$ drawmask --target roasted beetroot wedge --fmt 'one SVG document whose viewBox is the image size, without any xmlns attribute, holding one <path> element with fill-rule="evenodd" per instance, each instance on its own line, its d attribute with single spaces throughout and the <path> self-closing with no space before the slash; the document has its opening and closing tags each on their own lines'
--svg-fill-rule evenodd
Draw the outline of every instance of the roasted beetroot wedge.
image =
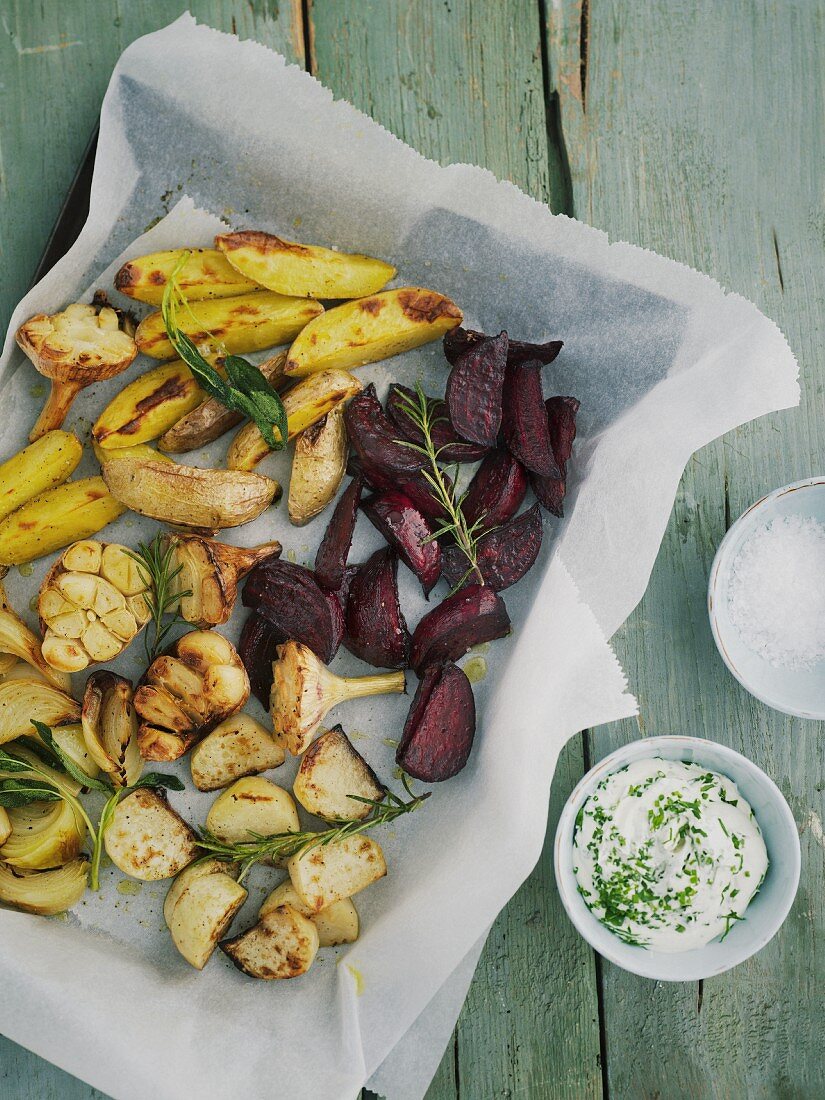
<svg viewBox="0 0 825 1100">
<path fill-rule="evenodd" d="M 475 704 L 470 682 L 461 668 L 453 663 L 428 666 L 423 672 L 406 721 L 402 738 L 396 753 L 396 761 L 408 775 L 426 782 L 438 782 L 448 779 L 461 771 L 467 762 L 472 747 L 476 724 Z"/>
<path fill-rule="evenodd" d="M 476 545 L 477 563 L 486 584 L 496 591 L 505 589 L 521 580 L 534 564 L 540 551 L 543 531 L 540 509 L 538 503 L 521 515 L 483 536 Z M 455 546 L 446 549 L 442 555 L 442 568 L 445 579 L 454 587 L 467 575 L 468 561 L 459 547 Z"/>
<path fill-rule="evenodd" d="M 541 343 L 530 343 L 509 339 L 508 363 L 515 364 L 531 360 L 538 360 L 545 365 L 549 364 L 557 357 L 563 346 L 563 342 L 558 340 Z M 457 327 L 446 334 L 443 341 L 445 356 L 451 364 L 469 348 L 488 338 L 478 331 Z"/>
<path fill-rule="evenodd" d="M 238 646 L 238 653 L 249 676 L 251 691 L 268 711 L 273 678 L 272 663 L 277 657 L 277 647 L 289 639 L 264 618 L 252 612 L 247 619 L 242 629 Z"/>
<path fill-rule="evenodd" d="M 559 477 L 560 473 L 552 450 L 547 412 L 542 391 L 541 364 L 537 359 L 516 365 L 508 365 L 505 378 L 503 394 L 503 416 L 502 423 L 504 439 L 509 450 L 529 471 L 545 477 Z"/>
<path fill-rule="evenodd" d="M 357 456 L 351 456 L 346 471 L 353 476 L 360 476 L 370 487 L 380 492 L 399 489 L 410 499 L 417 509 L 431 521 L 441 522 L 444 518 L 444 513 L 440 504 L 433 495 L 431 487 L 422 473 L 404 477 L 394 476 L 374 465 L 363 461 Z M 448 474 L 442 473 L 443 478 L 448 489 L 452 488 L 453 483 Z"/>
<path fill-rule="evenodd" d="M 386 548 L 375 552 L 368 561 L 359 567 L 351 583 L 347 600 L 345 646 L 356 656 L 376 667 L 391 668 L 406 668 L 410 644 L 410 636 L 400 605 L 397 583 L 397 558 L 391 549 Z"/>
<path fill-rule="evenodd" d="M 510 620 L 503 600 L 491 587 L 473 583 L 450 596 L 421 619 L 414 632 L 410 654 L 410 664 L 417 672 L 432 663 L 457 660 L 475 645 L 502 637 L 510 632 Z"/>
<path fill-rule="evenodd" d="M 503 332 L 495 337 L 486 337 L 473 344 L 457 357 L 449 376 L 446 388 L 446 400 L 452 425 L 462 438 L 487 447 L 495 446 L 502 420 L 502 396 L 507 359 L 508 341 L 507 333 Z"/>
<path fill-rule="evenodd" d="M 566 492 L 566 465 L 572 453 L 573 444 L 576 434 L 576 418 L 580 403 L 576 398 L 567 396 L 548 398 L 546 405 L 550 435 L 554 453 L 560 472 L 560 477 L 548 478 L 531 475 L 531 485 L 538 500 L 550 512 L 559 517 L 563 516 L 563 502 Z"/>
<path fill-rule="evenodd" d="M 483 517 L 483 527 L 488 530 L 505 523 L 516 514 L 522 503 L 526 494 L 528 483 L 527 473 L 516 458 L 503 447 L 490 452 L 480 465 L 472 480 L 462 503 L 462 511 L 470 526 Z"/>
<path fill-rule="evenodd" d="M 345 601 L 343 602 L 338 592 L 322 588 L 321 590 L 327 602 L 330 613 L 332 628 L 332 657 L 337 652 L 344 638 L 346 630 L 345 611 Z"/>
<path fill-rule="evenodd" d="M 363 479 L 356 475 L 340 497 L 335 507 L 316 555 L 315 564 L 315 573 L 318 580 L 323 586 L 336 591 L 342 583 L 358 512 L 358 508 L 363 488 Z"/>
<path fill-rule="evenodd" d="M 331 660 L 336 649 L 335 629 L 328 601 L 311 571 L 299 565 L 271 557 L 256 567 L 248 577 L 243 593 L 243 603 L 269 622 L 284 638 L 300 642 L 308 646 L 325 664 Z"/>
<path fill-rule="evenodd" d="M 365 465 L 376 466 L 386 471 L 390 476 L 416 474 L 426 463 L 426 459 L 418 451 L 398 441 L 400 434 L 396 425 L 389 419 L 376 395 L 374 384 L 370 384 L 350 401 L 344 413 L 348 435 L 354 449 Z"/>
<path fill-rule="evenodd" d="M 370 520 L 402 560 L 421 582 L 425 596 L 429 596 L 441 573 L 441 550 L 437 541 L 432 538 L 433 528 L 427 519 L 405 494 L 398 490 L 387 490 L 364 500 L 361 507 Z"/>
<path fill-rule="evenodd" d="M 440 458 L 445 461 L 463 463 L 479 461 L 487 452 L 488 446 L 463 441 L 451 423 L 446 402 L 439 399 L 427 398 L 432 419 L 431 436 Z M 387 401 L 387 411 L 401 436 L 421 446 L 425 440 L 418 426 L 409 414 L 408 403 L 418 406 L 419 398 L 415 391 L 405 386 L 392 385 Z"/>
</svg>

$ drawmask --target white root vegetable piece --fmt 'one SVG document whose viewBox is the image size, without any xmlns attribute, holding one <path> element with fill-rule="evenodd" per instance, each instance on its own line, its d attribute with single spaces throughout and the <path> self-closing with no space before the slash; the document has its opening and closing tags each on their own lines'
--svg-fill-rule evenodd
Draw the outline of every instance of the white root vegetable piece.
<svg viewBox="0 0 825 1100">
<path fill-rule="evenodd" d="M 85 893 L 90 865 L 86 859 L 78 858 L 57 869 L 38 872 L 17 871 L 0 862 L 0 902 L 21 910 L 40 915 L 54 915 L 72 908 Z"/>
<path fill-rule="evenodd" d="M 378 843 L 362 835 L 356 835 L 323 845 L 319 845 L 297 854 L 287 861 L 287 869 L 298 896 L 309 909 L 317 913 L 337 901 L 350 897 L 385 875 L 387 868 L 382 849 Z"/>
<path fill-rule="evenodd" d="M 238 884 L 228 871 L 231 865 L 215 860 L 210 860 L 185 868 L 174 881 L 164 904 L 164 917 L 175 945 L 183 957 L 196 969 L 203 969 L 213 952 L 219 940 L 246 899 L 247 890 Z"/>
<path fill-rule="evenodd" d="M 172 808 L 162 794 L 155 790 L 139 789 L 126 797 L 119 803 L 104 834 L 105 849 L 114 864 L 126 874 L 141 880 L 150 881 L 170 878 L 195 859 L 198 852 L 195 835 L 189 826 Z"/>
<path fill-rule="evenodd" d="M 282 905 L 289 905 L 294 909 L 312 920 L 318 930 L 320 947 L 329 947 L 357 941 L 359 933 L 359 919 L 357 911 L 351 899 L 343 899 L 333 903 L 319 913 L 315 913 L 301 901 L 290 879 L 287 879 L 272 891 L 264 901 L 259 911 L 259 918 L 265 917 L 268 913 Z"/>
<path fill-rule="evenodd" d="M 287 791 L 268 780 L 257 775 L 237 780 L 219 796 L 211 806 L 206 819 L 206 828 L 223 842 L 234 843 L 252 840 L 252 833 L 265 836 L 299 831 L 300 827 L 298 815 L 293 799 Z"/>
<path fill-rule="evenodd" d="M 10 809 L 8 816 L 11 823 L 11 834 L 0 849 L 0 860 L 13 868 L 29 870 L 44 870 L 62 866 L 79 855 L 86 832 L 85 825 L 66 800 L 45 802 L 35 802 Z"/>
<path fill-rule="evenodd" d="M 38 679 L 15 678 L 0 682 L 0 745 L 22 736 L 34 735 L 32 720 L 38 720 L 51 727 L 66 724 L 74 724 L 80 721 L 80 706 L 71 696 Z"/>
<path fill-rule="evenodd" d="M 199 791 L 210 791 L 220 789 L 240 778 L 278 767 L 284 763 L 285 751 L 274 740 L 271 734 L 263 725 L 247 714 L 238 714 L 222 722 L 193 749 L 191 755 L 191 770 L 193 782 Z"/>
<path fill-rule="evenodd" d="M 267 980 L 295 978 L 307 972 L 315 959 L 319 944 L 318 932 L 313 922 L 288 905 L 283 905 L 271 911 L 252 928 L 238 936 L 222 942 L 219 946 L 237 968 L 250 976 Z"/>
<path fill-rule="evenodd" d="M 385 789 L 371 768 L 353 746 L 340 725 L 326 731 L 311 744 L 303 757 L 293 787 L 293 795 L 308 812 L 329 821 L 348 820 L 361 820 L 371 812 L 371 806 L 349 796 L 379 800 L 385 795 Z"/>
</svg>

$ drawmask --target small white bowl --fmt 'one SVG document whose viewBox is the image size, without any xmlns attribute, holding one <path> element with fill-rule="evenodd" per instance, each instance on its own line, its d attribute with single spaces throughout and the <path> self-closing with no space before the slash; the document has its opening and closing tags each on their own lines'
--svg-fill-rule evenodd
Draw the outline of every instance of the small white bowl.
<svg viewBox="0 0 825 1100">
<path fill-rule="evenodd" d="M 708 610 L 713 637 L 724 662 L 737 680 L 755 697 L 776 710 L 799 717 L 811 719 L 825 719 L 825 663 L 819 663 L 809 670 L 775 667 L 745 644 L 729 615 L 729 587 L 733 564 L 744 543 L 755 529 L 777 518 L 796 515 L 825 522 L 825 478 L 820 476 L 806 479 L 778 489 L 756 502 L 733 524 L 720 544 L 711 569 L 708 592 Z"/>
<path fill-rule="evenodd" d="M 695 981 L 721 974 L 754 955 L 770 941 L 787 917 L 797 891 L 800 873 L 800 842 L 793 815 L 781 791 L 763 771 L 742 755 L 714 741 L 684 736 L 658 736 L 635 741 L 605 757 L 580 780 L 564 807 L 557 830 L 554 847 L 556 883 L 567 914 L 583 938 L 601 955 L 627 971 L 659 981 Z M 625 944 L 590 912 L 578 891 L 573 868 L 573 842 L 576 817 L 581 806 L 605 776 L 637 760 L 657 757 L 698 763 L 731 779 L 752 807 L 766 844 L 770 864 L 761 888 L 748 907 L 743 920 L 736 923 L 727 936 L 704 947 L 678 953 L 667 953 Z"/>
</svg>

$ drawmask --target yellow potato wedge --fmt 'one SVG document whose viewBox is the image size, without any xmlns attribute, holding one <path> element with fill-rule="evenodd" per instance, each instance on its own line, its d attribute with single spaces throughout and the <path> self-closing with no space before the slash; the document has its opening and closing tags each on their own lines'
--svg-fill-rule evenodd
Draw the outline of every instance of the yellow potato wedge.
<svg viewBox="0 0 825 1100">
<path fill-rule="evenodd" d="M 220 943 L 220 947 L 238 969 L 250 976 L 266 980 L 295 978 L 307 972 L 315 958 L 319 944 L 318 933 L 314 923 L 286 904 L 269 913 L 245 933 Z"/>
<path fill-rule="evenodd" d="M 169 250 L 148 254 L 127 262 L 119 269 L 114 280 L 116 289 L 128 297 L 153 305 L 160 305 L 168 279 L 186 252 L 190 256 L 176 276 L 176 281 L 185 297 L 190 301 L 237 296 L 258 289 L 255 283 L 230 265 L 221 250 L 204 248 Z"/>
<path fill-rule="evenodd" d="M 83 446 L 73 433 L 56 429 L 45 434 L 0 465 L 0 520 L 4 519 L 23 504 L 44 492 L 62 484 L 76 468 L 82 457 Z"/>
<path fill-rule="evenodd" d="M 0 523 L 0 565 L 23 564 L 95 534 L 126 511 L 126 506 L 114 498 L 101 477 L 92 477 L 66 483 L 43 493 L 24 504 Z"/>
<path fill-rule="evenodd" d="M 173 941 L 180 954 L 196 969 L 203 969 L 213 952 L 219 940 L 246 899 L 247 891 L 227 872 L 228 864 L 213 865 L 218 862 L 210 860 L 185 869 L 175 880 L 169 894 L 175 891 L 173 904 L 164 903 L 164 916 Z"/>
<path fill-rule="evenodd" d="M 385 789 L 371 768 L 353 746 L 340 725 L 326 731 L 311 744 L 304 755 L 293 785 L 293 795 L 309 813 L 329 821 L 360 820 L 370 814 L 372 807 L 349 796 L 380 800 L 385 795 Z"/>
<path fill-rule="evenodd" d="M 197 344 L 213 341 L 231 354 L 241 355 L 277 346 L 293 339 L 310 320 L 323 312 L 323 307 L 312 299 L 289 297 L 267 291 L 259 291 L 230 298 L 215 299 L 192 303 L 189 310 L 178 310 L 178 327 Z M 176 354 L 167 336 L 161 314 L 158 310 L 144 318 L 134 335 L 138 351 L 155 359 L 172 359 Z"/>
<path fill-rule="evenodd" d="M 462 322 L 462 312 L 450 299 L 432 290 L 414 287 L 406 287 L 386 291 L 342 304 L 315 318 L 297 336 L 290 348 L 285 369 L 288 375 L 301 376 L 332 368 L 348 370 L 397 355 L 437 339 Z"/>
<path fill-rule="evenodd" d="M 39 679 L 14 678 L 0 682 L 0 745 L 23 736 L 34 736 L 35 731 L 31 723 L 33 719 L 53 728 L 60 725 L 77 724 L 81 717 L 79 704 L 68 694 Z"/>
<path fill-rule="evenodd" d="M 288 878 L 272 891 L 264 901 L 259 911 L 259 918 L 263 918 L 274 909 L 286 904 L 313 921 L 318 931 L 319 939 L 319 947 L 329 947 L 357 941 L 359 933 L 359 919 L 357 911 L 351 899 L 343 899 L 334 903 L 319 913 L 313 913 L 299 898 L 292 884 Z"/>
<path fill-rule="evenodd" d="M 345 371 L 332 369 L 320 372 L 300 381 L 284 394 L 282 399 L 288 420 L 288 439 L 291 440 L 320 420 L 339 405 L 343 405 L 362 389 L 362 385 L 355 376 Z M 227 454 L 227 465 L 230 470 L 250 471 L 271 452 L 255 423 L 250 421 L 233 438 Z"/>
<path fill-rule="evenodd" d="M 287 868 L 292 884 L 302 903 L 316 914 L 335 902 L 350 897 L 385 875 L 387 868 L 382 849 L 378 843 L 363 835 L 356 835 L 323 845 L 319 845 L 294 856 L 287 861 Z"/>
<path fill-rule="evenodd" d="M 80 858 L 72 861 L 57 869 L 40 872 L 18 872 L 0 862 L 0 901 L 15 908 L 38 915 L 53 915 L 61 913 L 73 907 L 85 893 L 90 865 L 86 859 Z"/>
<path fill-rule="evenodd" d="M 139 789 L 126 797 L 119 803 L 104 833 L 104 843 L 107 854 L 114 864 L 127 875 L 145 881 L 153 881 L 173 877 L 198 856 L 195 835 L 189 826 L 171 807 L 163 794 L 152 789 Z"/>
<path fill-rule="evenodd" d="M 261 231 L 240 231 L 216 236 L 215 245 L 238 272 L 273 291 L 283 294 L 304 297 L 334 299 L 363 297 L 380 291 L 396 274 L 396 269 L 388 263 L 365 255 L 344 253 L 321 247 L 292 242 Z"/>
<path fill-rule="evenodd" d="M 278 767 L 284 763 L 285 752 L 273 739 L 271 732 L 249 715 L 237 714 L 223 721 L 193 749 L 190 758 L 192 779 L 197 789 L 203 791 L 212 791 L 225 787 L 240 778 Z"/>
<path fill-rule="evenodd" d="M 181 360 L 175 360 L 150 370 L 131 382 L 113 398 L 99 416 L 92 429 L 93 440 L 106 450 L 128 447 L 156 439 L 176 424 L 180 419 L 203 403 L 205 395 L 188 368 Z"/>
<path fill-rule="evenodd" d="M 288 497 L 288 513 L 291 524 L 302 527 L 322 511 L 335 497 L 344 475 L 348 456 L 348 438 L 343 414 L 344 406 L 340 403 L 323 418 L 300 434 L 297 438 L 293 458 Z"/>
<path fill-rule="evenodd" d="M 208 811 L 205 828 L 227 844 L 251 840 L 253 833 L 263 836 L 299 831 L 300 825 L 296 808 L 290 793 L 267 779 L 257 776 L 239 779 L 219 795 Z"/>
<path fill-rule="evenodd" d="M 0 861 L 20 870 L 44 870 L 62 866 L 79 855 L 86 832 L 85 824 L 66 800 L 43 802 L 35 802 L 11 809 L 9 813 L 12 829 L 10 836 L 0 849 Z"/>
</svg>

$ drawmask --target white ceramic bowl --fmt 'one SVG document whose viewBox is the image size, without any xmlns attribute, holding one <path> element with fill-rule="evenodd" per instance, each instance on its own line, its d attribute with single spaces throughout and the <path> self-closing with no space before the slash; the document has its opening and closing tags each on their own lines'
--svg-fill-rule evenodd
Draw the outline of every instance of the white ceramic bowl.
<svg viewBox="0 0 825 1100">
<path fill-rule="evenodd" d="M 756 528 L 779 517 L 799 515 L 825 522 L 825 478 L 820 476 L 803 480 L 775 490 L 755 503 L 732 525 L 719 547 L 710 572 L 708 595 L 708 610 L 713 636 L 723 660 L 736 679 L 755 697 L 775 709 L 795 716 L 812 719 L 825 719 L 825 662 L 806 671 L 774 666 L 744 644 L 729 614 L 729 585 L 733 563 L 745 541 Z"/>
<path fill-rule="evenodd" d="M 694 981 L 718 975 L 751 957 L 769 942 L 785 920 L 795 897 L 800 877 L 800 843 L 794 818 L 781 791 L 761 769 L 740 754 L 716 742 L 686 736 L 660 736 L 640 739 L 606 756 L 580 780 L 564 807 L 556 833 L 554 849 L 556 881 L 564 907 L 577 930 L 598 953 L 627 971 L 659 981 Z M 737 922 L 723 941 L 714 941 L 704 947 L 678 953 L 660 952 L 626 944 L 607 929 L 590 911 L 578 892 L 573 867 L 573 841 L 576 816 L 582 804 L 604 777 L 637 760 L 654 757 L 695 763 L 731 778 L 752 807 L 766 843 L 770 864 L 762 887 L 745 912 L 744 920 Z"/>
</svg>

